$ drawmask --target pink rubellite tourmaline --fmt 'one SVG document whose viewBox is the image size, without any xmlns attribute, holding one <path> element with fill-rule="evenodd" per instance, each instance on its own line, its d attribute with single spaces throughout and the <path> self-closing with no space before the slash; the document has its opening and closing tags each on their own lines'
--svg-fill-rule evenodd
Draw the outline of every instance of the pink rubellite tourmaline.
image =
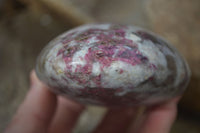
<svg viewBox="0 0 200 133">
<path fill-rule="evenodd" d="M 190 75 L 190 72 L 187 64 L 174 47 L 158 36 L 141 28 L 116 24 L 89 24 L 70 30 L 59 36 L 49 43 L 43 50 L 37 60 L 36 72 L 39 79 L 48 85 L 53 92 L 70 98 L 82 103 L 89 104 L 115 106 L 132 105 L 150 105 L 158 103 L 179 95 L 183 93 L 188 83 Z"/>
</svg>

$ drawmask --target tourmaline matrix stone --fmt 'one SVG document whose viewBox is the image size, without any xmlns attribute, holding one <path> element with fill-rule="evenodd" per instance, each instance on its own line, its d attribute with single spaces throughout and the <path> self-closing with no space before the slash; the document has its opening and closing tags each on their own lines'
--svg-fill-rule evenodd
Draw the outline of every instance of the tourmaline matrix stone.
<svg viewBox="0 0 200 133">
<path fill-rule="evenodd" d="M 87 104 L 118 106 L 129 105 L 150 105 L 158 103 L 179 95 L 183 93 L 189 81 L 190 73 L 188 66 L 184 60 L 179 54 L 177 50 L 164 40 L 158 36 L 141 28 L 116 24 L 92 24 L 88 25 L 84 25 L 66 32 L 53 40 L 44 48 L 37 60 L 36 72 L 40 80 L 41 80 L 49 86 L 53 92 L 73 99 L 79 102 Z"/>
</svg>

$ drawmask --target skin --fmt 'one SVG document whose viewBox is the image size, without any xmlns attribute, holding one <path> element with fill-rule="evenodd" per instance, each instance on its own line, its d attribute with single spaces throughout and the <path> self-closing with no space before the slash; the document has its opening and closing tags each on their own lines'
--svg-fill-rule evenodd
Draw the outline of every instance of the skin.
<svg viewBox="0 0 200 133">
<path fill-rule="evenodd" d="M 30 89 L 25 99 L 14 116 L 13 119 L 6 129 L 4 133 L 71 133 L 81 113 L 84 109 L 84 106 L 67 99 L 57 96 L 48 90 L 46 86 L 37 78 L 35 73 L 33 70 L 30 77 L 31 83 Z M 175 120 L 177 111 L 177 104 L 180 98 L 178 97 L 164 103 L 148 108 L 146 114 L 137 131 L 133 126 L 132 121 L 136 116 L 136 112 L 137 112 L 135 108 L 117 109 L 108 109 L 108 110 L 103 119 L 97 127 L 92 133 L 120 133 L 124 132 L 133 133 L 169 133 L 172 125 Z"/>
</svg>

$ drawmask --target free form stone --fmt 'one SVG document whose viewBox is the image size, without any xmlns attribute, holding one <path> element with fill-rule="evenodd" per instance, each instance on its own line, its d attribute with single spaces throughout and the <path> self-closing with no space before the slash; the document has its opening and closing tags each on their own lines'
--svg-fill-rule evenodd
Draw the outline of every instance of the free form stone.
<svg viewBox="0 0 200 133">
<path fill-rule="evenodd" d="M 38 58 L 37 62 L 36 71 L 39 78 L 49 86 L 55 93 L 63 95 L 83 103 L 91 104 L 116 106 L 121 105 L 145 105 L 158 103 L 181 94 L 185 89 L 188 83 L 190 75 L 189 69 L 183 58 L 179 54 L 176 49 L 160 37 L 141 28 L 130 26 L 115 24 L 91 24 L 78 27 L 60 35 L 48 44 L 43 50 Z"/>
</svg>

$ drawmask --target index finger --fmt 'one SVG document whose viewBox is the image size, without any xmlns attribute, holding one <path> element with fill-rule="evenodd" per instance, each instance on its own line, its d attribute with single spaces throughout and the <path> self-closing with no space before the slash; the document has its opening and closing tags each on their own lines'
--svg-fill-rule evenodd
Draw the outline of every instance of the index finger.
<svg viewBox="0 0 200 133">
<path fill-rule="evenodd" d="M 46 131 L 50 121 L 55 111 L 56 105 L 56 98 L 55 94 L 51 93 L 44 84 L 39 81 L 34 71 L 31 74 L 31 88 L 28 93 L 23 103 L 22 103 L 10 124 L 7 128 L 5 132 L 6 133 L 42 133 Z"/>
</svg>

